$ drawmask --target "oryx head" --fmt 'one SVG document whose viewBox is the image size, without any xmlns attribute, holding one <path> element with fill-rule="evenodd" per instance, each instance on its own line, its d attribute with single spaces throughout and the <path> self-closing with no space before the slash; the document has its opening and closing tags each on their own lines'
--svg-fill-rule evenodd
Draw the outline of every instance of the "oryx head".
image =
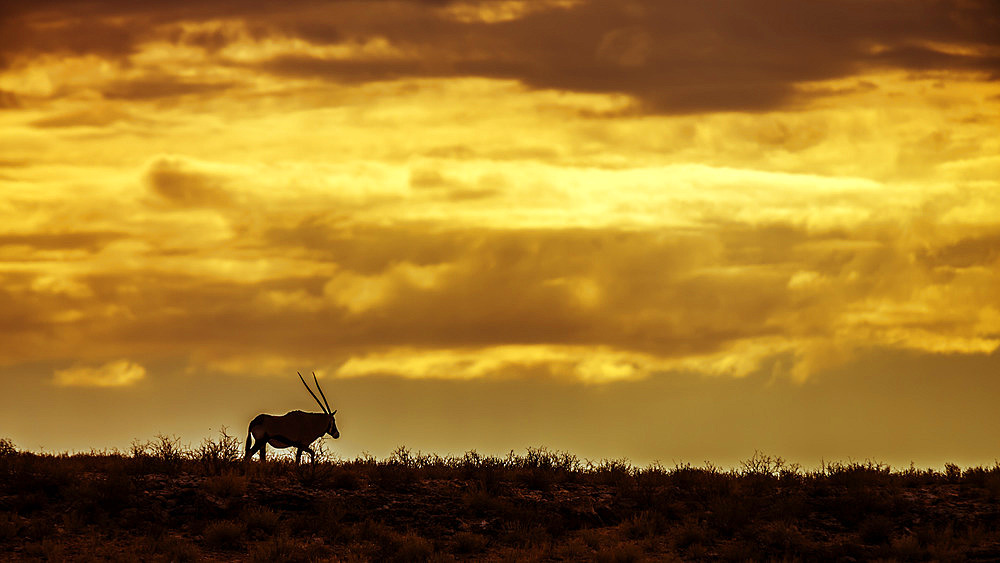
<svg viewBox="0 0 1000 563">
<path fill-rule="evenodd" d="M 328 434 L 335 439 L 339 438 L 340 434 L 335 421 L 336 410 L 331 411 L 314 371 L 313 373 L 314 381 L 319 392 L 323 399 L 321 403 L 301 375 L 302 374 L 297 372 L 304 385 L 323 411 L 328 417 L 328 425 L 325 433 Z"/>
</svg>

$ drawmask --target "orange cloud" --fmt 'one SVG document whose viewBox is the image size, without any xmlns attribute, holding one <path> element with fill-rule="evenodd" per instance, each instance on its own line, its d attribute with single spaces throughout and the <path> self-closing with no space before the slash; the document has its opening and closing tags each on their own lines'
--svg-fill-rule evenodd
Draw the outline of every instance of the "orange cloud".
<svg viewBox="0 0 1000 563">
<path fill-rule="evenodd" d="M 55 371 L 53 382 L 56 386 L 67 387 L 120 387 L 132 385 L 145 378 L 147 372 L 143 366 L 126 360 L 116 360 L 98 367 L 74 367 Z"/>
<path fill-rule="evenodd" d="M 148 362 L 181 357 L 197 369 L 233 372 L 261 357 L 257 371 L 270 373 L 304 362 L 374 374 L 405 354 L 410 374 L 449 372 L 456 377 L 499 377 L 518 368 L 509 351 L 532 355 L 531 370 L 592 381 L 651 377 L 670 370 L 742 376 L 765 370 L 802 380 L 849 360 L 866 347 L 981 356 L 996 349 L 998 198 L 1000 88 L 988 78 L 997 46 L 983 2 L 935 3 L 919 10 L 900 3 L 872 2 L 845 12 L 838 2 L 711 5 L 585 2 L 333 4 L 320 12 L 294 2 L 279 9 L 255 4 L 238 13 L 211 1 L 194 10 L 100 1 L 86 8 L 96 27 L 84 29 L 76 4 L 41 12 L 27 4 L 12 10 L 1 77 L 0 210 L 0 361 L 11 366 L 58 356 L 90 364 L 121 356 Z M 568 360 L 565 351 L 602 358 L 599 369 Z M 837 33 L 815 33 L 818 24 L 833 21 Z"/>
<path fill-rule="evenodd" d="M 232 197 L 226 187 L 224 178 L 205 172 L 201 172 L 182 159 L 160 157 L 152 163 L 147 173 L 146 179 L 151 190 L 165 201 L 171 204 L 184 207 L 204 207 L 229 206 L 232 202 Z"/>
</svg>

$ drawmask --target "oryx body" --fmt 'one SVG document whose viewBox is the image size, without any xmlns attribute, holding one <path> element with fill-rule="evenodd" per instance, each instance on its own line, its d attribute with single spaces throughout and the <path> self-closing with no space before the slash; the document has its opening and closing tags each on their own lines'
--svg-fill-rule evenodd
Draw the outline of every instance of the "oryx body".
<svg viewBox="0 0 1000 563">
<path fill-rule="evenodd" d="M 299 462 L 303 451 L 310 453 L 310 459 L 314 461 L 315 453 L 310 446 L 316 440 L 327 433 L 335 439 L 340 436 L 335 420 L 336 411 L 330 411 L 329 406 L 314 374 L 313 373 L 317 388 L 323 398 L 323 403 L 318 399 L 303 379 L 303 383 L 322 409 L 323 413 L 307 412 L 296 410 L 279 416 L 264 414 L 257 415 L 249 424 L 245 452 L 245 460 L 249 461 L 255 453 L 259 452 L 261 461 L 265 461 L 267 444 L 277 448 L 296 447 L 296 462 Z"/>
</svg>

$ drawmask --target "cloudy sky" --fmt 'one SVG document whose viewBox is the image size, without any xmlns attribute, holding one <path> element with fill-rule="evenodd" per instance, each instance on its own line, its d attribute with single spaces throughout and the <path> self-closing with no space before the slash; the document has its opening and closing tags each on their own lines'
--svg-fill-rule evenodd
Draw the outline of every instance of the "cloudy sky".
<svg viewBox="0 0 1000 563">
<path fill-rule="evenodd" d="M 294 373 L 315 371 L 339 412 L 342 439 L 327 445 L 342 455 L 385 454 L 398 445 L 440 453 L 501 453 L 540 445 L 590 458 L 731 463 L 762 450 L 813 466 L 823 460 L 874 459 L 895 464 L 994 463 L 1000 425 L 1000 32 L 1000 8 L 994 1 L 718 0 L 698 2 L 549 0 L 290 2 L 41 0 L 6 6 L 0 20 L 0 432 L 25 449 L 56 451 L 122 447 L 162 432 L 194 444 L 224 426 L 240 436 L 255 413 L 315 408 Z"/>
</svg>

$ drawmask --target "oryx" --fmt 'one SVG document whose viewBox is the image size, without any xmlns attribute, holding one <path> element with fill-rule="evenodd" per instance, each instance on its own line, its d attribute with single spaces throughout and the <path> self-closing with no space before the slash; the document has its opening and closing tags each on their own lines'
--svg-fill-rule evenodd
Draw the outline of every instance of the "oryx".
<svg viewBox="0 0 1000 563">
<path fill-rule="evenodd" d="M 250 421 L 245 449 L 245 461 L 249 461 L 255 453 L 259 451 L 261 461 L 265 460 L 267 444 L 279 448 L 296 447 L 296 463 L 300 462 L 302 451 L 309 452 L 312 462 L 316 453 L 308 446 L 326 433 L 336 439 L 340 436 L 335 421 L 336 410 L 331 411 L 314 372 L 314 381 L 324 402 L 318 399 L 299 372 L 300 380 L 319 405 L 323 413 L 306 412 L 295 410 L 280 416 L 261 414 Z M 251 448 L 251 436 L 256 441 Z"/>
</svg>

